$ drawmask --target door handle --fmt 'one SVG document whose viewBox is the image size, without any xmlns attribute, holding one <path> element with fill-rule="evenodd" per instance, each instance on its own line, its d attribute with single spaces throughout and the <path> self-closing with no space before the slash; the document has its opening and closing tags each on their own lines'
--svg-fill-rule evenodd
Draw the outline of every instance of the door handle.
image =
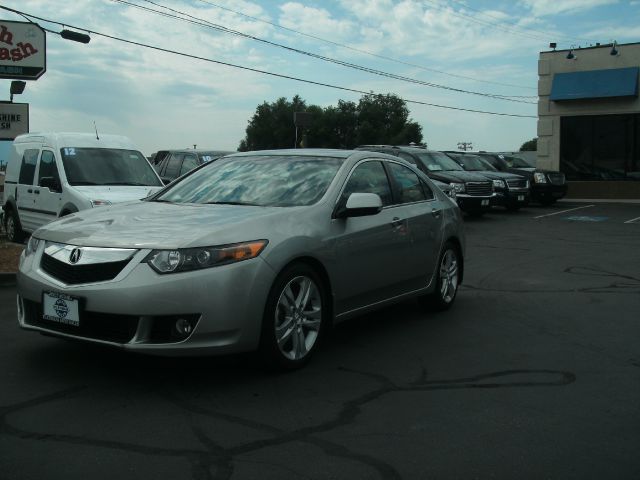
<svg viewBox="0 0 640 480">
<path fill-rule="evenodd" d="M 394 217 L 391 222 L 391 225 L 395 228 L 402 226 L 402 225 L 404 221 L 402 220 L 398 217 Z"/>
<path fill-rule="evenodd" d="M 41 192 L 38 190 L 34 190 L 34 192 L 32 193 L 38 194 Z"/>
<path fill-rule="evenodd" d="M 29 193 L 33 193 L 33 190 L 31 189 L 27 189 L 28 194 Z"/>
<path fill-rule="evenodd" d="M 432 216 L 436 217 L 436 218 L 440 217 L 441 210 L 433 208 L 431 212 Z"/>
</svg>

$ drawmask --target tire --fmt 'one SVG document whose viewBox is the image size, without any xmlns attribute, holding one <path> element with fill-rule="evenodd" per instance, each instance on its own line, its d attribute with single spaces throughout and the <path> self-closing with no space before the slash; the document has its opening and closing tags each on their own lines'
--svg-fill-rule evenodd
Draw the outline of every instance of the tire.
<svg viewBox="0 0 640 480">
<path fill-rule="evenodd" d="M 259 354 L 267 369 L 292 370 L 302 367 L 308 362 L 320 343 L 327 326 L 329 315 L 329 304 L 325 287 L 320 277 L 312 267 L 299 262 L 288 267 L 276 278 L 267 299 L 263 319 Z"/>
<path fill-rule="evenodd" d="M 556 199 L 546 199 L 540 201 L 541 205 L 546 207 L 547 206 L 553 205 L 556 201 Z"/>
<path fill-rule="evenodd" d="M 422 304 L 431 310 L 438 311 L 444 311 L 451 307 L 456 297 L 459 286 L 459 282 L 462 265 L 462 260 L 458 248 L 451 242 L 446 242 L 439 257 L 437 271 L 437 281 L 435 290 L 431 293 L 422 298 Z"/>
<path fill-rule="evenodd" d="M 521 205 L 509 205 L 506 207 L 507 211 L 513 212 L 517 212 L 521 207 Z"/>
<path fill-rule="evenodd" d="M 26 235 L 22 230 L 19 218 L 17 212 L 13 209 L 6 212 L 5 229 L 7 235 L 7 239 L 12 242 L 18 243 L 22 243 Z"/>
</svg>

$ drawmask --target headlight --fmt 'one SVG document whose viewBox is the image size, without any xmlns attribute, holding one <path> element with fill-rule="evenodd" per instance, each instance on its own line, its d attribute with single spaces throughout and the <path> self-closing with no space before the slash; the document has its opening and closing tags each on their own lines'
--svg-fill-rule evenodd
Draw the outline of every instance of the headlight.
<svg viewBox="0 0 640 480">
<path fill-rule="evenodd" d="M 544 173 L 539 172 L 535 172 L 537 173 L 534 173 L 534 182 L 537 183 L 547 183 L 546 177 Z"/>
<path fill-rule="evenodd" d="M 40 243 L 41 240 L 36 238 L 33 236 L 31 236 L 28 241 L 27 245 L 25 249 L 25 256 L 28 256 L 36 252 Z"/>
<path fill-rule="evenodd" d="M 494 179 L 493 182 L 493 186 L 496 188 L 500 188 L 504 189 L 505 187 L 505 182 L 502 180 L 498 179 Z"/>
<path fill-rule="evenodd" d="M 112 204 L 110 201 L 101 199 L 93 199 L 95 200 L 91 200 L 91 203 L 92 207 L 103 206 Z"/>
<path fill-rule="evenodd" d="M 465 184 L 463 183 L 450 183 L 450 185 L 454 190 L 456 193 L 460 193 L 465 192 Z"/>
<path fill-rule="evenodd" d="M 241 261 L 257 257 L 267 245 L 268 240 L 258 240 L 229 245 L 169 250 L 154 250 L 142 261 L 147 263 L 157 272 L 163 274 L 197 270 Z"/>
</svg>

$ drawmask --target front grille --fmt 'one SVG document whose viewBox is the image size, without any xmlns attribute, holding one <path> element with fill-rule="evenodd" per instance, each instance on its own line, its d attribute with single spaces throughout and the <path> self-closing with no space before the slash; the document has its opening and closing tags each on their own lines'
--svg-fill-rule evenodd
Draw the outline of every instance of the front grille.
<svg viewBox="0 0 640 480">
<path fill-rule="evenodd" d="M 24 299 L 25 315 L 25 323 L 28 325 L 42 328 L 79 337 L 107 341 L 124 344 L 130 342 L 133 338 L 137 330 L 139 317 L 127 315 L 116 315 L 84 311 L 80 311 L 80 322 L 79 326 L 66 325 L 43 319 L 42 304 Z"/>
<path fill-rule="evenodd" d="M 114 262 L 79 265 L 69 265 L 46 254 L 42 255 L 40 266 L 46 273 L 68 285 L 91 283 L 111 280 L 117 276 L 127 264 L 129 260 Z"/>
<path fill-rule="evenodd" d="M 508 179 L 507 181 L 507 185 L 511 188 L 522 188 L 522 189 L 527 187 L 527 180 L 525 179 Z"/>
<path fill-rule="evenodd" d="M 466 186 L 466 194 L 473 196 L 490 196 L 493 192 L 492 183 L 488 182 L 469 182 L 465 184 Z"/>
<path fill-rule="evenodd" d="M 558 172 L 556 173 L 548 173 L 547 175 L 551 184 L 556 185 L 564 185 L 565 183 L 565 175 L 562 173 Z"/>
</svg>

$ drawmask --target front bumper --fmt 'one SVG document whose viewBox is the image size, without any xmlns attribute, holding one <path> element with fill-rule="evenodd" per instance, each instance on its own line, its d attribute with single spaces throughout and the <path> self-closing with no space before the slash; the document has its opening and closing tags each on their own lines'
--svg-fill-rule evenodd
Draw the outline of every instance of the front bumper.
<svg viewBox="0 0 640 480">
<path fill-rule="evenodd" d="M 516 190 L 509 189 L 511 190 L 501 190 L 497 191 L 492 201 L 492 206 L 513 207 L 523 207 L 529 204 L 530 200 L 530 193 L 528 189 Z"/>
<path fill-rule="evenodd" d="M 490 195 L 486 196 L 476 196 L 470 195 L 463 193 L 457 193 L 456 198 L 457 202 L 460 209 L 465 212 L 480 212 L 487 211 L 490 209 L 492 202 L 495 197 L 495 194 Z"/>
<path fill-rule="evenodd" d="M 254 350 L 258 346 L 265 302 L 275 276 L 273 269 L 259 257 L 251 260 L 190 272 L 159 275 L 145 263 L 139 263 L 150 251 L 141 249 L 113 280 L 91 284 L 77 285 L 65 285 L 49 275 L 39 267 L 43 246 L 38 252 L 22 259 L 17 279 L 19 325 L 24 329 L 113 346 L 142 353 L 165 355 L 200 355 L 221 354 Z M 80 307 L 80 328 L 69 325 L 62 325 L 42 318 L 43 292 L 54 292 L 78 299 Z M 182 340 L 157 339 L 158 326 L 179 317 L 193 318 L 195 327 L 189 336 Z"/>
<path fill-rule="evenodd" d="M 532 184 L 531 189 L 531 197 L 532 201 L 541 202 L 552 201 L 560 199 L 566 196 L 568 188 L 568 184 L 556 185 L 549 183 L 544 184 Z"/>
</svg>

